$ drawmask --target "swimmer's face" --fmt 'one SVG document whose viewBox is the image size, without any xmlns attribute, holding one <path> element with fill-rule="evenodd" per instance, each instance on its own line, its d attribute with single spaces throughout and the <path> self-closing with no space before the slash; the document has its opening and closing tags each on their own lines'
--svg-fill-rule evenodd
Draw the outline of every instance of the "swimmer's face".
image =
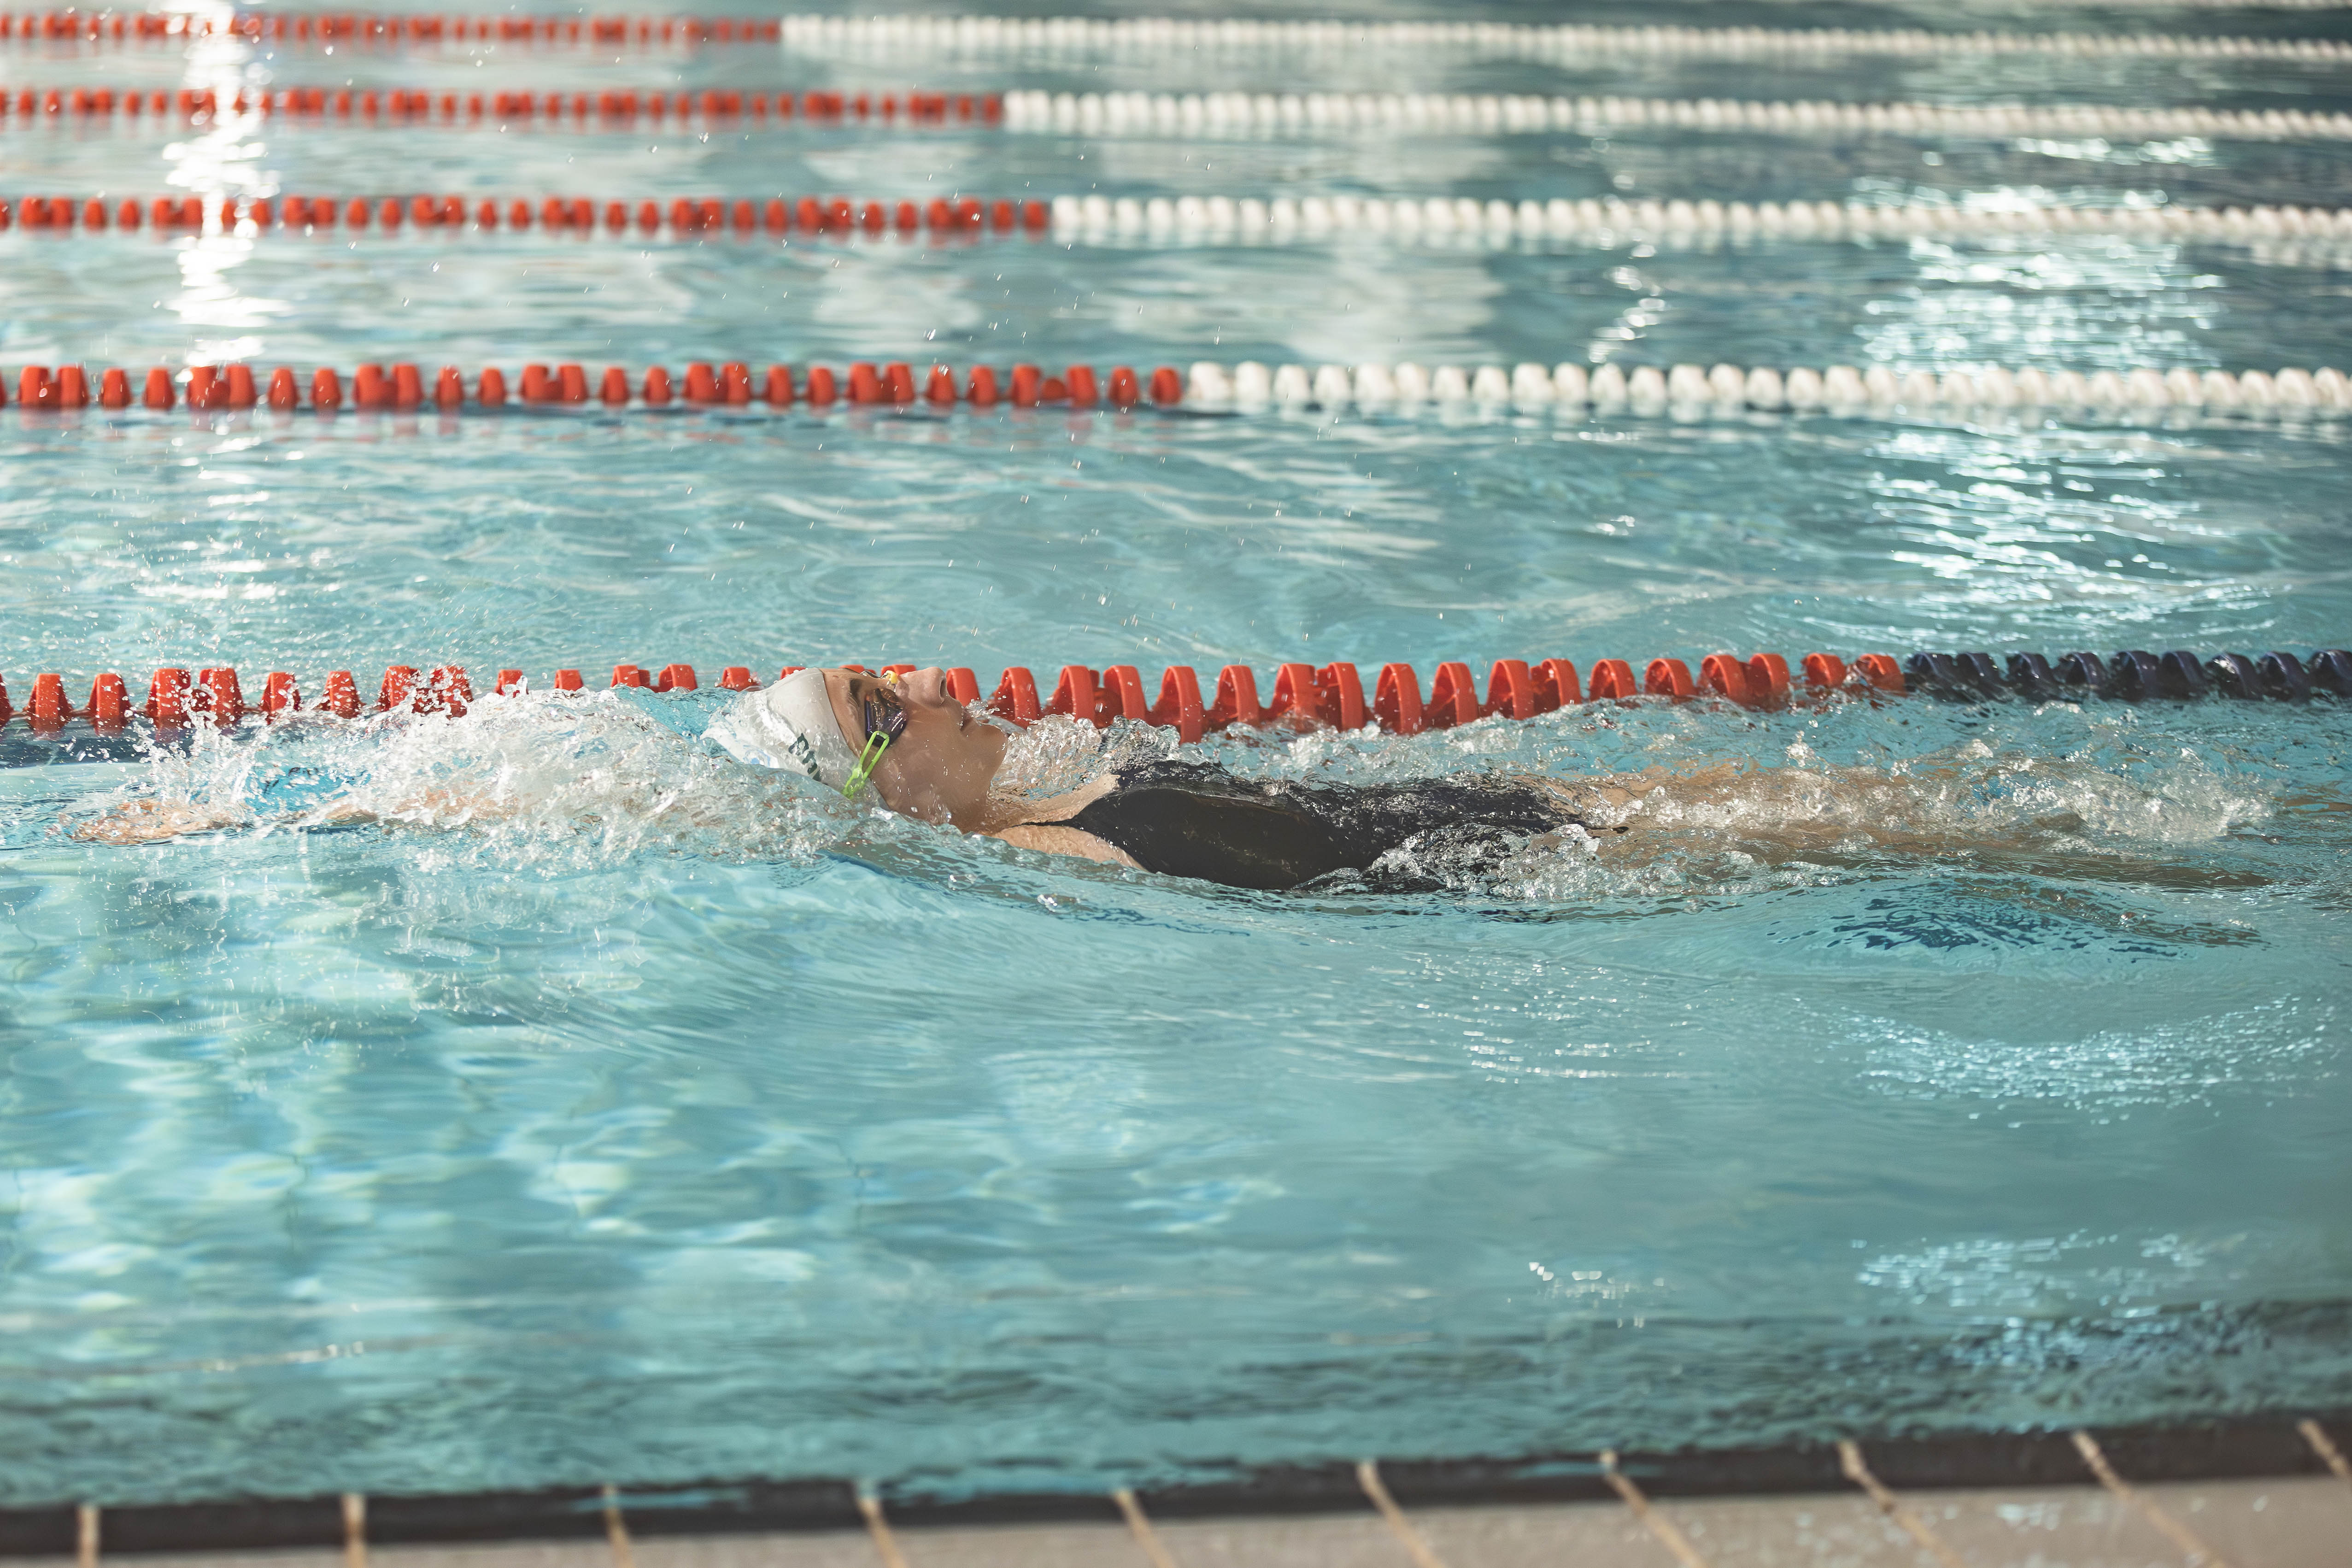
<svg viewBox="0 0 2352 1568">
<path fill-rule="evenodd" d="M 976 719 L 949 692 L 942 669 L 931 667 L 906 674 L 887 687 L 881 678 L 842 669 L 825 670 L 826 688 L 844 736 L 855 752 L 866 742 L 866 706 L 883 690 L 895 696 L 907 719 L 904 733 L 889 744 L 872 777 L 877 792 L 890 809 L 933 823 L 951 823 L 967 831 L 977 831 L 984 825 L 990 785 L 1003 760 L 1007 736 L 992 725 Z"/>
</svg>

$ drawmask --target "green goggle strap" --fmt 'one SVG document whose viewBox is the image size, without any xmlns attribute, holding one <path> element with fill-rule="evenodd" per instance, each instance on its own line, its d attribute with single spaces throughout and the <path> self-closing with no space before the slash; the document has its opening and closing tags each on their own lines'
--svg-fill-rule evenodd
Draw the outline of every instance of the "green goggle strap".
<svg viewBox="0 0 2352 1568">
<path fill-rule="evenodd" d="M 877 731 L 869 735 L 854 768 L 843 787 L 844 797 L 855 797 L 870 780 L 890 742 L 887 732 Z"/>
</svg>

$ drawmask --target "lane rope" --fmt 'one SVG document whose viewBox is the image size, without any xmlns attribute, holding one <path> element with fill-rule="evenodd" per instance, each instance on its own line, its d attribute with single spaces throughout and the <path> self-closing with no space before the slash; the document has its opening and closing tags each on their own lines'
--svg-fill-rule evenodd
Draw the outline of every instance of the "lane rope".
<svg viewBox="0 0 2352 1568">
<path fill-rule="evenodd" d="M 241 363 L 102 370 L 94 378 L 84 365 L 22 366 L 16 382 L 17 405 L 30 412 L 82 410 L 168 412 L 184 404 L 198 413 L 237 410 L 481 413 L 520 407 L 612 412 L 730 407 L 743 410 L 829 409 L 836 404 L 942 413 L 962 406 L 1160 408 L 1207 415 L 1292 411 L 1407 415 L 1423 405 L 1577 418 L 1624 415 L 1692 421 L 1760 414 L 1980 416 L 2036 410 L 2137 418 L 2187 414 L 2294 421 L 2352 414 L 2352 380 L 2336 370 L 2129 369 L 1898 371 L 1886 365 L 1764 368 L 1519 363 L 1517 366 L 1325 365 L 1195 363 L 1189 369 L 1068 366 L 1056 373 L 1031 363 L 958 370 L 943 363 L 854 361 L 839 374 L 831 367 L 770 364 L 760 374 L 740 362 L 689 363 L 681 381 L 659 364 L 641 374 L 609 365 L 595 379 L 583 363 L 526 363 L 515 377 L 495 365 L 471 374 L 447 364 L 430 379 L 416 363 L 362 363 L 347 378 L 335 367 L 258 369 Z"/>
<path fill-rule="evenodd" d="M 1359 132 L 1527 134 L 1564 132 L 1583 134 L 1654 128 L 1794 135 L 2165 140 L 2196 137 L 2280 141 L 2352 139 L 2352 114 L 2290 110 L 2129 107 L 2060 102 L 1958 105 L 1909 101 L 1878 103 L 1568 96 L 1214 92 L 1185 95 L 1136 91 L 1076 94 L 1028 89 L 1004 93 L 1004 126 L 1021 133 L 1197 138 L 1291 138 Z"/>
<path fill-rule="evenodd" d="M 2032 203 L 1993 207 L 1791 201 L 1591 198 L 1507 201 L 1468 197 L 1252 196 L 1109 197 L 1099 195 L 1055 196 L 1049 209 L 1056 238 L 1141 239 L 1156 244 L 1249 240 L 1282 244 L 1361 234 L 1399 242 L 1577 240 L 1603 244 L 1677 239 L 1681 241 L 1982 239 L 2017 235 L 2111 236 L 2156 242 L 2200 241 L 2243 244 L 2294 239 L 2352 241 L 2352 209 L 2262 205 L 2248 207 L 2102 206 Z"/>
<path fill-rule="evenodd" d="M 1507 201 L 1468 197 L 1255 196 L 982 198 L 960 195 L 924 202 L 818 195 L 520 198 L 425 193 L 341 196 L 281 193 L 274 196 L 184 195 L 113 198 L 39 194 L 0 204 L 0 226 L 52 232 L 118 230 L 250 235 L 407 228 L 446 236 L 543 230 L 688 241 L 719 232 L 854 236 L 1051 234 L 1057 243 L 1129 247 L 1314 244 L 1360 237 L 1399 244 L 1509 246 L 1556 240 L 1604 247 L 1643 242 L 1693 247 L 1779 242 L 1993 241 L 2016 237 L 2123 238 L 2144 243 L 2245 246 L 2255 259 L 2304 264 L 2352 244 L 2352 209 L 2261 205 L 2247 207 L 2114 206 L 2028 204 L 1996 208 L 1796 201 L 1566 199 Z"/>
<path fill-rule="evenodd" d="M 2282 110 L 2128 107 L 2073 103 L 1965 105 L 1768 100 L 1419 94 L 1059 93 L 1035 89 L 994 94 L 803 93 L 674 92 L 607 89 L 540 93 L 295 88 L 218 91 L 22 87 L 0 90 L 0 123 L 20 129 L 53 123 L 224 124 L 230 116 L 276 117 L 292 125 L 391 129 L 427 126 L 613 128 L 670 114 L 753 128 L 801 123 L 912 126 L 974 122 L 1024 133 L 1183 138 L 1298 137 L 1354 132 L 1587 134 L 1652 128 L 1787 135 L 2160 140 L 2336 141 L 2352 139 L 2352 113 Z"/>
<path fill-rule="evenodd" d="M 513 381 L 498 366 L 468 377 L 457 365 L 443 366 L 430 384 L 415 363 L 362 363 L 347 380 L 334 367 L 317 367 L 304 381 L 290 365 L 261 372 L 243 363 L 147 368 L 134 394 L 131 372 L 108 367 L 94 379 L 82 365 L 22 367 L 16 381 L 17 404 L 31 413 L 83 409 L 169 411 L 184 404 L 197 412 L 264 408 L 333 415 L 348 405 L 361 411 L 486 412 L 520 406 L 551 409 L 593 405 L 604 411 L 683 407 L 788 409 L 803 404 L 821 409 L 841 403 L 887 407 L 991 405 L 1134 408 L 1146 401 L 1166 408 L 1184 400 L 1184 381 L 1172 367 L 1160 366 L 1143 377 L 1129 366 L 1114 365 L 1104 377 L 1082 363 L 1052 374 L 1033 364 L 1013 365 L 1002 378 L 992 367 L 974 367 L 961 379 L 945 364 L 931 364 L 919 392 L 914 362 L 854 362 L 838 377 L 831 367 L 770 364 L 755 382 L 750 363 L 690 363 L 679 381 L 664 366 L 650 367 L 639 380 L 619 366 L 608 366 L 593 384 L 583 363 L 527 363 Z"/>
<path fill-rule="evenodd" d="M 1669 367 L 1533 363 L 1426 369 L 1415 364 L 1303 367 L 1244 362 L 1231 370 L 1204 361 L 1191 367 L 1183 402 L 1202 412 L 1245 411 L 1272 407 L 1379 413 L 1429 403 L 1556 412 L 1570 417 L 1622 412 L 1689 419 L 1740 416 L 1748 413 L 1987 412 L 2032 408 L 2115 414 L 2187 410 L 2261 417 L 2340 415 L 2352 411 L 2352 381 L 2333 369 L 2230 372 L 2185 368 L 2045 372 L 2036 367 L 1936 373 L 1880 365 L 1776 368 L 1684 363 Z"/>
<path fill-rule="evenodd" d="M 395 231 L 405 227 L 445 235 L 544 230 L 682 240 L 719 234 L 885 235 L 967 238 L 985 233 L 1044 235 L 1052 223 L 1048 205 L 1034 198 L 986 200 L 962 195 L 889 203 L 830 196 L 740 198 L 686 197 L 595 200 L 585 196 L 547 196 L 538 200 L 426 194 L 350 197 L 283 193 L 276 196 L 177 195 L 140 198 L 28 195 L 13 205 L 0 199 L 0 232 L 13 226 L 46 233 L 153 230 L 163 235 L 238 235 Z"/>
<path fill-rule="evenodd" d="M 713 19 L 677 16 L 478 15 L 287 14 L 283 12 L 240 12 L 226 16 L 68 10 L 0 11 L 0 38 L 31 42 L 167 43 L 225 38 L 343 47 L 463 42 L 587 46 L 776 43 L 782 25 L 774 17 L 734 16 Z"/>
<path fill-rule="evenodd" d="M 1213 731 L 1284 723 L 1415 734 L 1502 716 L 1522 721 L 1585 702 L 1719 700 L 1745 710 L 1771 710 L 1841 694 L 1877 700 L 1911 694 L 1961 700 L 2203 700 L 2310 702 L 2316 695 L 2352 699 L 2352 650 L 2331 648 L 2309 655 L 2221 653 L 2204 660 L 2191 650 L 2007 655 L 1916 652 L 1901 664 L 1889 654 L 1803 654 L 1793 667 L 1781 654 L 1707 654 L 1693 668 L 1675 656 L 1651 658 L 1637 679 L 1632 661 L 1601 658 L 1581 679 L 1574 662 L 1561 658 L 1495 660 L 1482 689 L 1469 663 L 1443 660 L 1426 689 L 1410 663 L 1381 664 L 1368 691 L 1357 664 L 1281 664 L 1265 700 L 1252 667 L 1225 665 L 1207 688 L 1191 665 L 1166 666 L 1154 701 L 1139 666 L 1061 666 L 1049 690 L 1028 667 L 1007 667 L 987 699 L 987 710 L 1022 727 L 1057 714 L 1104 728 L 1121 719 L 1174 729 L 1188 744 Z M 130 684 L 117 672 L 100 672 L 83 706 L 71 704 L 60 672 L 37 674 L 24 711 L 31 729 L 52 731 L 76 721 L 113 731 L 140 717 L 163 729 L 205 719 L 223 725 L 314 712 L 346 719 L 387 712 L 465 714 L 477 699 L 465 666 L 385 668 L 371 704 L 352 670 L 331 670 L 319 698 L 308 704 L 293 673 L 272 670 L 250 701 L 235 667 L 157 668 L 148 679 L 145 703 L 134 706 Z M 701 689 L 694 666 L 674 661 L 655 672 L 632 662 L 615 665 L 607 688 L 671 692 Z M 540 688 L 520 668 L 501 668 L 492 691 L 575 693 L 588 689 L 579 668 L 560 668 Z M 964 703 L 982 701 L 982 689 L 971 668 L 947 669 L 948 689 Z M 723 668 L 717 688 L 738 692 L 761 685 L 749 665 Z M 16 712 L 0 679 L 0 727 Z M 913 664 L 879 667 L 909 673 Z"/>
<path fill-rule="evenodd" d="M 456 44 L 591 47 L 782 43 L 796 51 L 883 50 L 994 55 L 1033 51 L 1118 58 L 1177 50 L 1225 54 L 1443 51 L 1476 58 L 1559 62 L 1597 56 L 1735 58 L 1834 54 L 1964 55 L 2284 59 L 2337 58 L 2344 46 L 2333 41 L 2165 34 L 1946 32 L 1914 29 L 1643 27 L 1478 23 L 1398 23 L 1077 17 L 741 16 L 400 14 L 239 12 L 227 16 L 68 10 L 0 12 L 0 39 L 125 44 L 230 38 L 278 44 L 396 47 Z M 2347 0 L 2144 0 L 2165 9 L 2316 11 L 2342 8 Z"/>
<path fill-rule="evenodd" d="M 47 87 L 0 88 L 0 124 L 23 130 L 47 124 L 205 126 L 267 120 L 297 126 L 389 129 L 437 125 L 604 129 L 668 118 L 748 128 L 803 123 L 828 126 L 853 124 L 906 128 L 998 123 L 1003 109 L 1000 94 L 866 89 L 768 93 L 736 89 L 668 90 L 601 88 L 593 91 L 443 90 L 304 87 L 164 90 L 96 85 Z"/>
<path fill-rule="evenodd" d="M 1068 58 L 1160 60 L 1177 52 L 1220 57 L 1300 56 L 1324 62 L 1369 54 L 1449 57 L 1562 66 L 1627 58 L 1775 60 L 1870 55 L 1949 58 L 2170 58 L 2335 62 L 2352 57 L 2352 47 L 2338 40 L 2131 33 L 1971 31 L 1896 29 L 1718 27 L 1458 22 L 1132 18 L 793 17 L 784 19 L 781 39 L 788 50 L 900 57 L 913 52 L 985 58 L 1035 53 Z"/>
</svg>

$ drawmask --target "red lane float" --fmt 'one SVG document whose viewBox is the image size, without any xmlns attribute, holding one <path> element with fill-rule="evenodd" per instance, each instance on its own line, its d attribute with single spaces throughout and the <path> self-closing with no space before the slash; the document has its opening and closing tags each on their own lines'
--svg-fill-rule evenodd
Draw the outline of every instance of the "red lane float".
<svg viewBox="0 0 2352 1568">
<path fill-rule="evenodd" d="M 839 378 L 830 367 L 771 364 L 756 377 L 748 361 L 697 362 L 686 367 L 682 392 L 666 366 L 652 366 L 637 376 L 619 366 L 604 367 L 593 381 L 583 364 L 526 364 L 519 374 L 519 398 L 510 399 L 506 374 L 492 366 L 470 378 L 457 366 L 442 366 L 429 384 L 419 365 L 362 363 L 351 374 L 348 402 L 361 411 L 414 412 L 428 405 L 443 414 L 505 408 L 511 400 L 531 407 L 581 406 L 593 402 L 607 410 L 701 406 L 828 407 L 844 397 L 848 404 L 906 407 L 919 401 L 913 362 L 856 362 Z M 195 412 L 247 410 L 265 403 L 272 411 L 335 414 L 347 403 L 343 375 L 330 366 L 312 371 L 306 399 L 294 367 L 274 367 L 263 381 L 247 364 L 147 369 L 139 403 L 148 410 L 169 411 L 184 401 Z M 944 363 L 931 363 L 923 376 L 921 400 L 939 410 L 958 405 L 1092 407 L 1100 401 L 1095 370 L 1079 364 L 1048 377 L 1037 366 L 973 367 L 962 374 Z M 84 366 L 23 366 L 16 380 L 17 405 L 29 411 L 87 407 L 93 400 Z M 1147 399 L 1155 406 L 1171 407 L 1182 401 L 1183 379 L 1173 367 L 1159 366 L 1146 380 L 1123 364 L 1108 371 L 1111 406 L 1124 411 Z M 125 410 L 132 405 L 132 374 L 113 367 L 101 373 L 95 402 L 105 410 Z"/>
<path fill-rule="evenodd" d="M 1369 701 L 1355 664 L 1277 666 L 1270 700 L 1261 704 L 1255 673 L 1248 666 L 1223 666 L 1208 700 L 1194 668 L 1179 665 L 1163 669 L 1155 701 L 1138 666 L 1062 666 L 1047 699 L 1028 668 L 1007 668 L 987 700 L 987 711 L 1023 726 L 1058 715 L 1105 727 L 1120 718 L 1175 730 L 1185 742 L 1234 726 L 1362 727 L 1408 735 L 1499 717 L 1526 721 L 1586 701 L 1633 700 L 1630 667 L 1623 660 L 1600 659 L 1590 692 L 1580 692 L 1575 665 L 1563 658 L 1495 661 L 1482 696 L 1470 665 L 1441 662 L 1427 697 L 1411 664 L 1382 665 Z M 363 708 L 358 679 L 348 669 L 329 672 L 316 708 L 307 710 L 297 678 L 281 670 L 265 676 L 259 703 L 248 705 L 234 668 L 160 668 L 151 676 L 145 702 L 134 710 L 121 675 L 100 674 L 83 708 L 71 706 L 58 673 L 36 675 L 26 716 L 36 729 L 55 729 L 79 718 L 102 730 L 120 728 L 135 710 L 162 729 L 201 719 L 230 726 L 254 715 L 270 723 L 310 710 L 343 718 L 401 711 L 463 716 L 476 699 L 465 668 L 393 665 L 383 669 L 373 703 Z M 1654 659 L 1652 694 L 1680 701 L 1708 693 L 1755 710 L 1784 706 L 1791 697 L 1781 656 L 1717 654 L 1703 660 L 1703 669 L 1740 672 L 1738 689 L 1693 689 L 1681 660 Z M 1903 669 L 1890 655 L 1864 654 L 1849 666 L 1832 655 L 1811 654 L 1801 661 L 1810 691 L 1905 692 Z M 654 675 L 636 663 L 614 665 L 607 686 L 667 692 L 700 689 L 694 666 L 671 661 Z M 982 688 L 969 668 L 947 670 L 948 688 L 960 702 L 981 701 Z M 748 665 L 723 668 L 717 686 L 727 692 L 757 689 L 761 684 Z M 500 669 L 492 690 L 502 697 L 533 689 L 524 670 Z M 563 693 L 586 689 L 580 669 L 556 670 L 544 689 Z M 15 713 L 0 679 L 0 726 Z M 879 668 L 904 674 L 916 667 L 898 663 Z"/>
<path fill-rule="evenodd" d="M 0 39 L 52 42 L 158 43 L 218 37 L 278 42 L 372 46 L 486 42 L 594 47 L 779 43 L 784 25 L 776 17 L 742 16 L 712 18 L 649 15 L 323 14 L 312 15 L 242 11 L 225 16 L 65 10 L 0 12 Z"/>
<path fill-rule="evenodd" d="M 294 123 L 385 129 L 438 125 L 602 129 L 677 120 L 752 128 L 805 123 L 824 127 L 855 125 L 892 127 L 1001 126 L 1003 113 L 1001 94 L 912 90 L 811 91 L 799 94 L 734 90 L 614 89 L 550 91 L 470 89 L 465 92 L 293 86 L 234 91 L 79 86 L 0 89 L 0 125 L 110 122 L 206 125 L 232 117 L 268 117 Z"/>
<path fill-rule="evenodd" d="M 1800 690 L 1782 655 L 1705 655 L 1696 679 L 1681 658 L 1650 659 L 1639 691 L 1628 660 L 1600 658 L 1580 691 L 1575 665 L 1562 658 L 1495 660 L 1483 683 L 1465 662 L 1441 662 L 1426 692 L 1411 664 L 1381 666 L 1368 701 L 1356 665 L 1278 665 L 1268 700 L 1261 701 L 1255 671 L 1238 664 L 1221 668 L 1210 699 L 1191 666 L 1164 668 L 1154 700 L 1144 673 L 1136 666 L 1061 666 L 1048 698 L 1028 668 L 1007 668 L 986 701 L 989 711 L 1021 725 L 1058 715 L 1105 728 L 1119 718 L 1174 729 L 1185 742 L 1233 726 L 1360 727 L 1363 724 L 1407 735 L 1497 717 L 1526 721 L 1574 705 L 1661 697 L 1674 703 L 1709 698 L 1759 710 L 1788 706 Z M 2319 649 L 2305 662 L 2290 654 L 2226 655 L 2204 665 L 2191 653 L 2116 655 L 2157 672 L 2137 681 L 2112 679 L 2093 655 L 2070 654 L 2059 661 L 2072 672 L 2054 676 L 2037 655 L 2012 655 L 2005 679 L 1987 655 L 1967 655 L 1980 693 L 2005 683 L 2024 689 L 2077 688 L 2103 697 L 2193 696 L 2216 687 L 2228 696 L 2301 701 L 2319 691 L 2352 698 L 2352 650 Z M 163 728 L 203 719 L 226 726 L 255 717 L 270 723 L 306 711 L 300 687 L 288 671 L 265 676 L 258 703 L 249 702 L 234 667 L 156 669 L 138 708 L 120 674 L 100 673 L 84 705 L 74 707 L 59 673 L 35 675 L 24 714 L 33 728 L 49 730 L 82 719 L 101 729 L 119 728 L 135 713 Z M 314 711 L 348 719 L 402 710 L 463 716 L 476 699 L 463 666 L 386 667 L 369 707 L 352 671 L 331 671 Z M 1815 652 L 1801 658 L 1801 690 L 1815 696 L 1841 689 L 1875 699 L 1910 691 L 1905 666 L 1886 653 L 1862 653 L 1852 661 Z M 692 665 L 671 661 L 654 674 L 635 662 L 614 665 L 608 686 L 666 692 L 701 689 Z M 1916 654 L 1911 662 L 1927 690 L 1942 690 L 1960 678 L 1932 673 L 1955 656 Z M 959 701 L 980 702 L 982 689 L 971 668 L 947 670 L 948 688 Z M 723 668 L 717 686 L 730 692 L 761 686 L 751 666 Z M 580 669 L 556 669 L 546 689 L 562 694 L 586 689 Z M 502 696 L 531 689 L 524 671 L 500 669 L 493 689 Z M 16 713 L 0 679 L 0 726 Z M 906 673 L 912 664 L 879 667 Z"/>
</svg>

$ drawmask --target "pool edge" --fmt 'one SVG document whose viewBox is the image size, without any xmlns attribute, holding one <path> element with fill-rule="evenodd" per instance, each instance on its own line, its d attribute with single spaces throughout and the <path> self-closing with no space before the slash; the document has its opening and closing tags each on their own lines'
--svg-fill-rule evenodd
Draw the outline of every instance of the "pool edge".
<svg viewBox="0 0 2352 1568">
<path fill-rule="evenodd" d="M 637 1537 L 862 1531 L 859 1486 L 841 1478 L 808 1478 L 412 1495 L 252 1497 L 126 1505 L 86 1511 L 76 1501 L 0 1509 L 0 1557 L 72 1557 L 100 1531 L 109 1554 L 192 1553 L 348 1546 L 357 1504 L 372 1546 L 598 1539 L 621 1527 Z M 2084 1447 L 2084 1435 L 2125 1484 L 2326 1476 L 2343 1460 L 2310 1435 L 2352 1434 L 2352 1409 L 2324 1413 L 2115 1427 L 1878 1438 L 1864 1445 L 1872 1475 L 1896 1491 L 2098 1486 L 2104 1482 Z M 1725 1449 L 1380 1460 L 1378 1475 L 1398 1505 L 1417 1509 L 1610 1501 L 1624 1479 L 1649 1497 L 1690 1499 L 1852 1493 L 1857 1486 L 1834 1440 Z M 1373 1512 L 1357 1461 L 1252 1467 L 1228 1479 L 1142 1489 L 1133 1499 L 1150 1517 L 1172 1521 Z M 1120 1523 L 1122 1509 L 1111 1492 L 1014 1492 L 959 1496 L 887 1482 L 876 1489 L 895 1526 L 914 1529 L 1063 1522 Z"/>
</svg>

